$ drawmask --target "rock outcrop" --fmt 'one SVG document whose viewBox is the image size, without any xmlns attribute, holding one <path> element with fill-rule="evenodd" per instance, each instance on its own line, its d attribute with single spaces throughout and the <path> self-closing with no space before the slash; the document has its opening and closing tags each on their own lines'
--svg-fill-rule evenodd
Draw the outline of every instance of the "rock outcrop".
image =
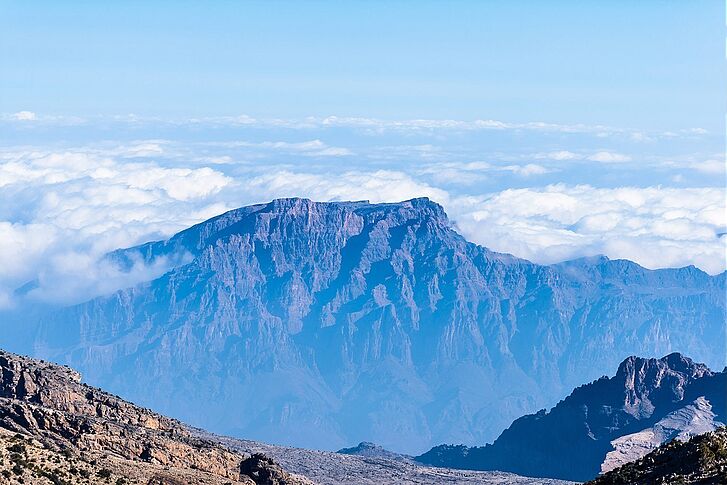
<svg viewBox="0 0 727 485">
<path fill-rule="evenodd" d="M 5 479 L 23 483 L 24 477 L 32 483 L 94 483 L 113 478 L 119 483 L 168 484 L 214 484 L 233 483 L 283 485 L 303 484 L 307 481 L 293 477 L 269 459 L 258 455 L 250 457 L 231 451 L 217 443 L 197 437 L 182 423 L 137 406 L 105 392 L 82 383 L 80 374 L 72 369 L 0 351 L 0 439 L 8 456 L 1 460 Z"/>
<path fill-rule="evenodd" d="M 610 442 L 614 450 L 607 453 L 604 461 L 601 465 L 601 472 L 607 472 L 627 463 L 637 460 L 662 444 L 673 439 L 685 441 L 693 436 L 703 434 L 714 430 L 722 424 L 717 418 L 712 405 L 703 395 L 693 402 L 666 415 L 652 426 L 631 434 L 621 436 Z"/>
<path fill-rule="evenodd" d="M 370 442 L 362 442 L 354 447 L 343 448 L 337 451 L 337 453 L 342 454 L 366 457 L 374 457 L 385 458 L 395 460 L 405 460 L 410 461 L 412 457 L 387 450 L 383 447 Z"/>
<path fill-rule="evenodd" d="M 473 448 L 462 446 L 438 446 L 416 459 L 423 463 L 451 467 L 486 470 L 504 470 L 528 476 L 550 477 L 582 481 L 641 457 L 660 445 L 673 439 L 686 440 L 692 436 L 714 430 L 727 422 L 727 372 L 716 372 L 675 352 L 661 359 L 627 358 L 619 367 L 615 377 L 601 379 L 580 387 L 548 412 L 544 410 L 518 419 L 490 445 Z"/>
<path fill-rule="evenodd" d="M 642 458 L 615 469 L 586 484 L 587 485 L 628 485 L 639 484 L 668 485 L 683 484 L 722 485 L 727 483 L 727 428 L 722 427 L 717 430 L 696 436 L 687 441 L 674 440 L 662 445 Z"/>
</svg>

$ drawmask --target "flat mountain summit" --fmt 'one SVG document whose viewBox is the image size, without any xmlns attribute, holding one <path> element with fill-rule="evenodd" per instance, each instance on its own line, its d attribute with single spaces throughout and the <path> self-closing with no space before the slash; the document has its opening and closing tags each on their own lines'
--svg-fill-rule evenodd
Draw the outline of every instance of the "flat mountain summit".
<svg viewBox="0 0 727 485">
<path fill-rule="evenodd" d="M 322 203 L 293 197 L 236 209 L 196 225 L 169 238 L 110 253 L 108 260 L 128 269 L 135 265 L 164 261 L 169 270 L 162 276 L 90 301 L 41 315 L 32 325 L 31 353 L 68 364 L 84 373 L 89 382 L 170 415 L 215 432 L 297 446 L 334 450 L 369 440 L 397 453 L 418 454 L 443 441 L 473 445 L 491 441 L 516 418 L 556 402 L 576 386 L 595 379 L 630 355 L 661 356 L 677 350 L 721 369 L 725 359 L 725 273 L 713 277 L 693 267 L 650 271 L 630 261 L 586 258 L 555 265 L 541 265 L 474 245 L 459 234 L 441 206 L 425 198 L 396 203 L 340 202 Z"/>
<path fill-rule="evenodd" d="M 438 446 L 416 459 L 422 463 L 459 468 L 486 470 L 504 470 L 529 476 L 550 477 L 580 481 L 591 479 L 601 472 L 607 472 L 625 464 L 639 459 L 659 446 L 675 439 L 685 441 L 694 436 L 713 431 L 727 423 L 727 372 L 717 372 L 678 353 L 672 353 L 660 359 L 631 357 L 624 360 L 613 377 L 605 377 L 577 388 L 553 408 L 519 418 L 490 445 L 474 448 L 462 446 Z"/>
</svg>

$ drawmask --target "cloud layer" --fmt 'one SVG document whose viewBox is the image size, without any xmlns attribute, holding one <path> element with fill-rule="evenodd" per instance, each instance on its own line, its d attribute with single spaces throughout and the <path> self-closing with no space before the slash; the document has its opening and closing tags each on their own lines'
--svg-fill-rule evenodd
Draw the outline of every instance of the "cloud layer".
<svg viewBox="0 0 727 485">
<path fill-rule="evenodd" d="M 170 138 L 139 139 L 130 137 L 149 131 L 144 127 L 115 132 L 123 140 L 102 142 L 50 142 L 45 145 L 9 144 L 0 153 L 0 308 L 15 304 L 14 290 L 32 279 L 40 284 L 27 297 L 50 301 L 72 302 L 144 280 L 165 270 L 163 262 L 153 268 L 137 267 L 128 275 L 98 261 L 105 252 L 168 235 L 231 208 L 281 197 L 300 196 L 322 201 L 367 199 L 377 203 L 426 196 L 441 203 L 462 233 L 473 242 L 543 263 L 602 253 L 614 258 L 627 258 L 652 268 L 693 264 L 713 274 L 725 270 L 725 229 L 724 164 L 714 152 L 674 155 L 644 151 L 645 141 L 605 143 L 602 127 L 567 126 L 532 123 L 471 122 L 419 120 L 392 122 L 354 118 L 308 119 L 295 126 L 281 120 L 278 127 L 260 129 L 259 121 L 246 117 L 224 123 L 237 123 L 234 131 L 185 132 L 183 143 Z M 40 133 L 48 138 L 47 117 L 23 112 L 2 118 L 4 122 L 42 126 Z M 73 138 L 84 130 L 71 123 L 63 127 L 62 138 Z M 18 129 L 18 139 L 37 132 Z M 675 136 L 705 136 L 690 132 Z M 484 132 L 500 133 L 491 139 Z"/>
<path fill-rule="evenodd" d="M 657 187 L 601 189 L 586 185 L 572 186 L 557 184 L 538 189 L 507 190 L 481 198 L 469 199 L 462 205 L 455 201 L 456 210 L 460 211 L 458 223 L 463 232 L 473 240 L 498 251 L 512 253 L 538 262 L 551 263 L 586 255 L 605 254 L 612 258 L 630 259 L 650 268 L 677 267 L 693 264 L 713 274 L 725 270 L 725 240 L 718 235 L 724 231 L 725 219 L 724 190 L 719 188 L 690 188 L 682 189 Z"/>
</svg>

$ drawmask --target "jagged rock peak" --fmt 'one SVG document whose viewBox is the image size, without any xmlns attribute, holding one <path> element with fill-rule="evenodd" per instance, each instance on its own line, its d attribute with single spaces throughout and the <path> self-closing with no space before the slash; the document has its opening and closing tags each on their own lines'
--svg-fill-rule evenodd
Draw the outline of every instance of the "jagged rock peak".
<svg viewBox="0 0 727 485">
<path fill-rule="evenodd" d="M 604 377 L 579 387 L 549 411 L 542 411 L 519 418 L 490 445 L 483 447 L 439 446 L 416 458 L 420 462 L 442 466 L 488 470 L 503 470 L 525 475 L 585 481 L 617 463 L 643 456 L 650 448 L 673 438 L 711 430 L 721 425 L 725 411 L 725 375 L 712 372 L 707 366 L 678 353 L 673 353 L 661 358 L 628 357 L 623 361 L 615 377 Z"/>
<path fill-rule="evenodd" d="M 618 378 L 625 378 L 634 382 L 643 381 L 647 379 L 656 379 L 660 380 L 665 374 L 681 374 L 690 379 L 712 374 L 712 371 L 704 364 L 695 362 L 690 358 L 683 355 L 677 352 L 674 352 L 659 359 L 655 358 L 644 358 L 635 356 L 631 356 L 625 359 L 619 366 L 616 376 Z"/>
<path fill-rule="evenodd" d="M 625 406 L 632 415 L 649 416 L 653 410 L 654 404 L 661 399 L 667 399 L 673 402 L 683 399 L 685 387 L 694 380 L 706 376 L 714 375 L 705 364 L 696 363 L 691 359 L 678 353 L 672 353 L 660 359 L 652 358 L 648 359 L 631 356 L 622 362 L 615 377 L 616 382 L 622 382 L 625 390 Z"/>
</svg>

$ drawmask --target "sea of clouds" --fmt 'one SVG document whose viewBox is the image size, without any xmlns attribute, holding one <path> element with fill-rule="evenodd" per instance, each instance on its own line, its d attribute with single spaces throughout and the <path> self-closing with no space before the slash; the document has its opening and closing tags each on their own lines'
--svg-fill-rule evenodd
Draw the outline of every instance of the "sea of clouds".
<svg viewBox="0 0 727 485">
<path fill-rule="evenodd" d="M 0 154 L 0 308 L 13 308 L 22 292 L 36 301 L 72 303 L 152 278 L 167 270 L 163 260 L 148 268 L 140 263 L 124 273 L 101 258 L 110 250 L 164 237 L 232 208 L 294 195 L 321 201 L 345 200 L 396 201 L 425 196 L 442 204 L 455 225 L 470 241 L 545 264 L 598 253 L 632 260 L 650 268 L 694 265 L 713 275 L 725 270 L 725 165 L 717 136 L 693 128 L 664 132 L 648 132 L 595 126 L 444 120 L 383 121 L 358 118 L 311 118 L 300 120 L 257 120 L 247 117 L 176 120 L 142 119 L 131 116 L 114 119 L 57 118 L 26 112 L 0 116 L 0 129 L 4 130 Z"/>
</svg>

